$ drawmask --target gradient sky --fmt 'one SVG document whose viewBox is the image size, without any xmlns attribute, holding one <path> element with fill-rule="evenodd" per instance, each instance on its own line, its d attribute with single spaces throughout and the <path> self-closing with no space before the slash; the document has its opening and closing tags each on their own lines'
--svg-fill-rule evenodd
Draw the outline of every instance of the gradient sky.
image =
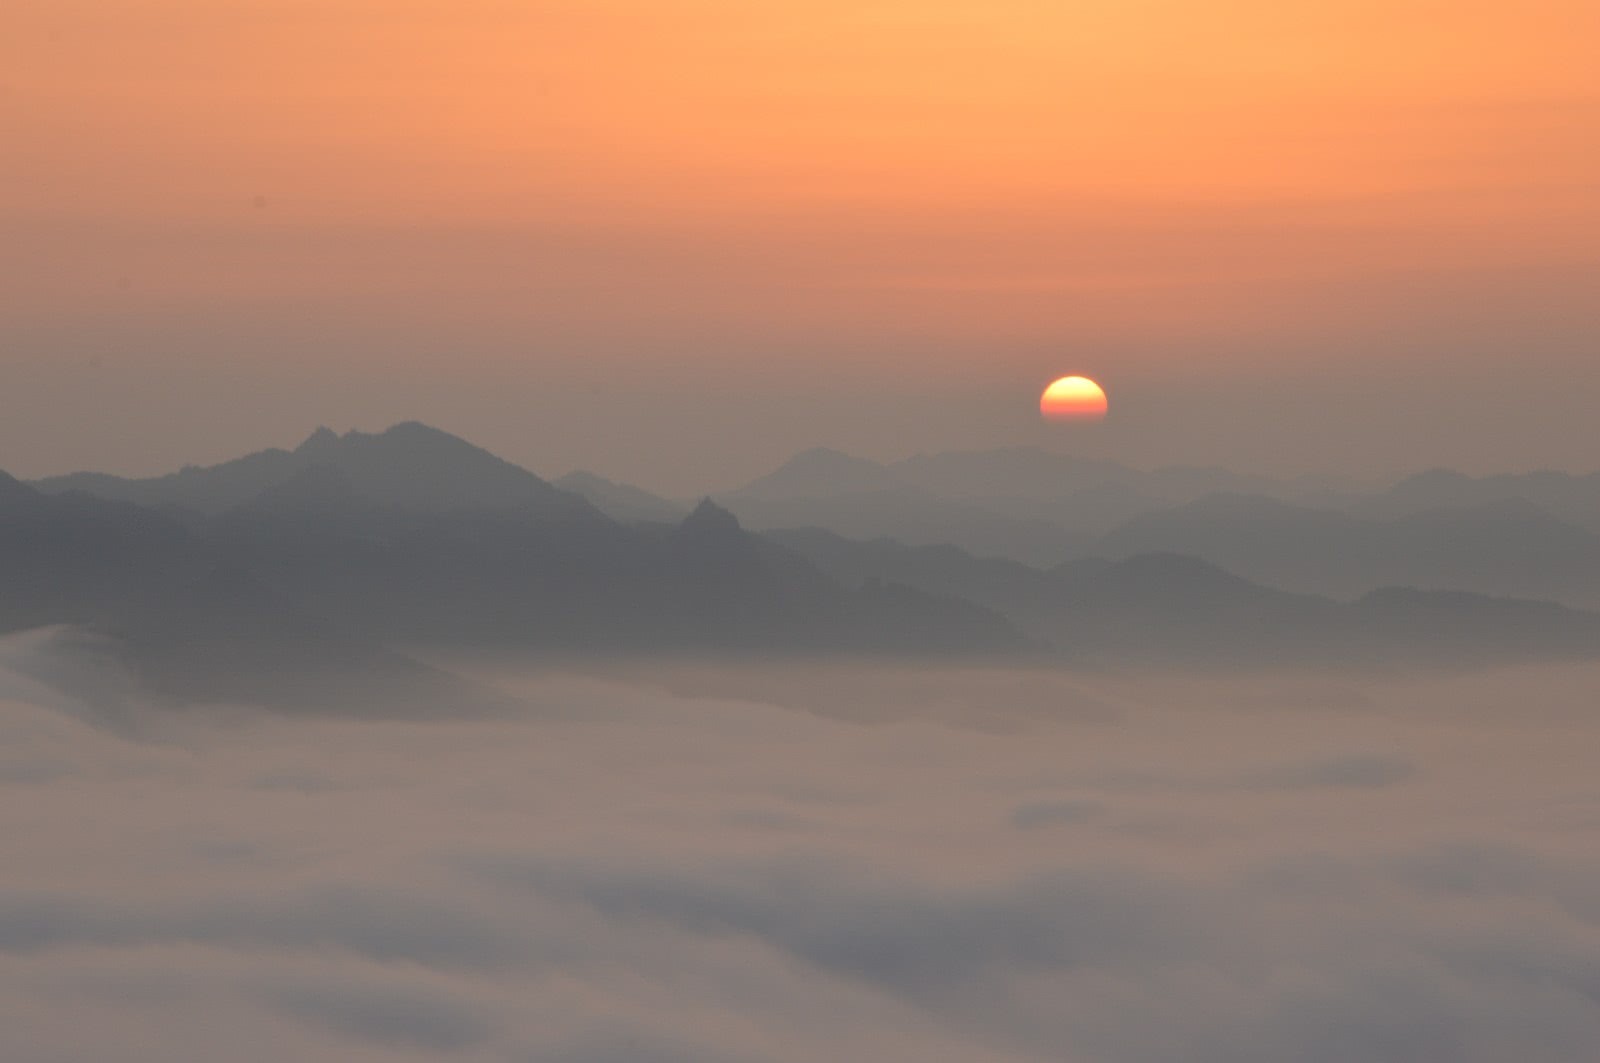
<svg viewBox="0 0 1600 1063">
<path fill-rule="evenodd" d="M 88 467 L 143 474 L 296 441 L 320 422 L 341 429 L 423 418 L 553 476 L 579 465 L 673 493 L 721 488 L 757 474 L 798 448 L 822 443 L 885 459 L 923 450 L 1031 443 L 1148 464 L 1214 461 L 1252 470 L 1383 475 L 1442 463 L 1477 471 L 1534 467 L 1600 468 L 1600 313 L 1600 6 L 1592 1 L 1270 0 L 899 0 L 8 0 L 0 25 L 0 467 L 25 477 Z M 1094 430 L 1039 423 L 1038 387 L 1070 371 L 1095 375 L 1111 392 L 1114 416 Z"/>
</svg>

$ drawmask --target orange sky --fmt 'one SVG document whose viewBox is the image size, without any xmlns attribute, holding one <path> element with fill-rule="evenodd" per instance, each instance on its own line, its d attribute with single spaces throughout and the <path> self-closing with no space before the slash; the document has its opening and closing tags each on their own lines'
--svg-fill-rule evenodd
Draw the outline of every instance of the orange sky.
<svg viewBox="0 0 1600 1063">
<path fill-rule="evenodd" d="M 128 340 L 101 355 L 166 365 L 203 342 L 160 343 L 201 318 L 247 334 L 263 321 L 337 320 L 321 341 L 267 355 L 264 338 L 215 353 L 247 375 L 258 358 L 390 367 L 398 355 L 382 336 L 402 320 L 448 341 L 457 366 L 504 373 L 507 358 L 560 377 L 576 359 L 669 363 L 703 391 L 707 373 L 736 362 L 840 364 L 882 380 L 917 366 L 933 392 L 967 381 L 978 358 L 1027 384 L 1084 367 L 1140 380 L 1191 376 L 1198 357 L 1238 373 L 1357 360 L 1484 361 L 1463 337 L 1528 335 L 1518 356 L 1569 369 L 1595 355 L 1592 291 L 1600 280 L 1600 7 L 1591 0 L 1319 0 L 1289 4 L 1264 0 L 920 0 L 567 0 L 11 0 L 0 11 L 0 283 L 0 370 L 33 381 L 60 352 L 100 342 L 84 320 L 109 318 Z"/>
</svg>

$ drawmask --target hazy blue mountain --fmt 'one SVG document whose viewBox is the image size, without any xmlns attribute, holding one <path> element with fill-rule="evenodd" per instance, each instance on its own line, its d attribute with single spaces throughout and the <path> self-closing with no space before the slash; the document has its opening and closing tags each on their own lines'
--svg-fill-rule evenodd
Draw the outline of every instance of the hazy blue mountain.
<svg viewBox="0 0 1600 1063">
<path fill-rule="evenodd" d="M 1242 667 L 1435 665 L 1600 657 L 1600 617 L 1555 605 L 1456 592 L 1386 589 L 1349 605 L 1323 596 L 1280 591 L 1237 576 L 1199 558 L 1168 553 L 1144 554 L 1117 561 L 1082 558 L 1046 574 L 1015 562 L 976 558 L 953 547 L 915 547 L 884 539 L 858 543 L 817 528 L 767 533 L 804 554 L 825 572 L 848 585 L 881 578 L 983 604 L 1011 618 L 1027 634 L 1082 664 Z"/>
<path fill-rule="evenodd" d="M 185 524 L 168 515 L 127 503 L 73 492 L 50 497 L 0 473 L 0 631 L 75 622 L 93 617 L 104 602 L 147 592 L 194 573 L 204 561 L 197 557 L 196 541 Z"/>
<path fill-rule="evenodd" d="M 1412 647 L 1412 653 L 1444 665 L 1508 659 L 1534 661 L 1594 658 L 1600 645 L 1600 614 L 1575 610 L 1550 602 L 1480 595 L 1457 591 L 1428 591 L 1411 588 L 1383 588 L 1361 598 L 1351 608 L 1360 615 L 1365 632 L 1379 646 L 1402 644 Z"/>
<path fill-rule="evenodd" d="M 148 696 L 180 703 L 233 702 L 283 710 L 382 717 L 477 713 L 509 707 L 510 700 L 427 666 L 304 610 L 242 569 L 224 566 L 108 607 L 94 626 L 124 645 L 127 662 Z"/>
<path fill-rule="evenodd" d="M 334 485 L 322 484 L 312 495 L 317 507 L 255 504 L 216 517 L 207 534 L 214 555 L 247 567 L 327 617 L 398 642 L 521 650 L 714 649 L 766 647 L 773 650 L 889 648 L 958 648 L 963 639 L 979 650 L 1021 642 L 1003 618 L 924 596 L 922 634 L 908 639 L 906 623 L 824 576 L 797 554 L 744 532 L 733 515 L 706 501 L 677 525 L 551 522 L 528 519 L 520 514 L 474 511 L 440 514 L 372 506 L 353 493 L 327 497 Z"/>
<path fill-rule="evenodd" d="M 1348 641 L 1326 646 L 1330 617 L 1342 607 L 1330 600 L 1278 591 L 1249 582 L 1193 557 L 1148 555 L 1117 562 L 1095 559 L 1076 560 L 1048 574 L 1012 561 L 976 558 L 953 547 L 914 547 L 888 540 L 854 542 L 821 530 L 809 529 L 770 533 L 772 537 L 802 552 L 825 572 L 846 583 L 888 578 L 935 593 L 955 594 L 1004 613 L 1026 633 L 1083 662 L 1128 661 L 1237 664 L 1303 663 L 1310 655 L 1354 663 Z"/>
<path fill-rule="evenodd" d="M 888 537 L 914 544 L 955 544 L 978 555 L 1012 558 L 1043 567 L 1082 553 L 1092 545 L 1092 536 L 1071 531 L 1047 520 L 1002 516 L 974 505 L 949 501 L 911 490 L 779 499 L 752 498 L 737 492 L 722 499 L 750 527 L 760 530 L 817 525 L 852 538 Z"/>
<path fill-rule="evenodd" d="M 1014 558 L 1040 565 L 1050 565 L 1084 551 L 1089 537 L 1042 518 L 1008 516 L 972 503 L 950 500 L 915 485 L 887 466 L 831 450 L 815 449 L 796 456 L 776 471 L 718 498 L 748 526 L 760 530 L 809 526 L 822 527 L 851 538 L 889 537 L 912 544 L 954 544 L 981 555 Z"/>
<path fill-rule="evenodd" d="M 685 516 L 687 510 L 682 505 L 631 485 L 618 483 L 579 469 L 554 481 L 555 486 L 580 495 L 611 519 L 627 523 L 646 521 L 661 522 L 677 522 Z"/>
<path fill-rule="evenodd" d="M 1005 497 L 1058 498 L 1106 483 L 1127 483 L 1138 476 L 1133 470 L 1114 462 L 1070 456 L 1029 447 L 1014 447 L 980 451 L 962 451 L 915 455 L 890 467 L 902 481 L 947 498 Z"/>
<path fill-rule="evenodd" d="M 1094 538 L 1109 533 L 1137 515 L 1159 511 L 1216 491 L 1264 491 L 1284 498 L 1325 491 L 1327 485 L 1244 476 L 1218 468 L 1174 467 L 1146 472 L 1113 462 L 1075 457 L 1026 446 L 991 450 L 921 454 L 889 466 L 822 448 L 803 452 L 769 474 L 721 497 L 750 526 L 765 530 L 815 525 L 858 540 L 885 537 L 915 545 L 952 544 L 985 556 L 1006 557 L 1046 568 L 1091 550 Z"/>
<path fill-rule="evenodd" d="M 580 497 L 555 487 L 534 474 L 460 438 L 416 422 L 406 422 L 374 435 L 353 431 L 339 437 L 324 429 L 307 439 L 295 453 L 303 463 L 316 462 L 336 468 L 348 478 L 352 487 L 375 504 L 422 512 L 491 511 L 517 510 L 546 517 L 584 520 L 601 516 L 597 510 Z"/>
<path fill-rule="evenodd" d="M 1386 584 L 1464 590 L 1486 594 L 1553 599 L 1580 606 L 1600 605 L 1600 536 L 1559 519 L 1520 498 L 1459 509 L 1432 510 L 1387 521 L 1298 506 L 1259 496 L 1217 494 L 1168 510 L 1138 516 L 1100 540 L 1097 551 L 1116 558 L 1157 551 L 1197 555 L 1250 578 L 1290 589 L 1350 598 Z"/>
<path fill-rule="evenodd" d="M 4 472 L 0 470 L 0 507 L 7 507 L 0 512 L 9 512 L 11 507 L 18 509 L 34 505 L 39 501 L 39 492 Z"/>
<path fill-rule="evenodd" d="M 1572 610 L 1552 603 L 1452 591 L 1382 588 L 1349 605 L 1319 596 L 1283 592 L 1252 583 L 1193 557 L 1155 554 L 1129 558 L 1066 584 L 1073 603 L 1057 632 L 1077 654 L 1195 666 L 1469 666 L 1555 660 L 1593 660 L 1600 657 L 1600 614 Z"/>
<path fill-rule="evenodd" d="M 152 694 L 178 699 L 256 701 L 281 707 L 334 706 L 341 696 L 403 710 L 408 689 L 422 701 L 469 696 L 388 647 L 422 645 L 517 653 L 675 651 L 970 653 L 1016 650 L 1025 642 L 1004 617 L 970 603 L 897 585 L 843 588 L 793 551 L 748 534 L 732 515 L 707 500 L 678 524 L 618 525 L 582 503 L 574 519 L 554 519 L 543 506 L 489 507 L 473 494 L 457 493 L 463 508 L 436 509 L 399 490 L 375 501 L 386 480 L 329 446 L 308 457 L 290 476 L 224 512 L 194 519 L 77 492 L 48 495 L 8 478 L 0 479 L 0 630 L 72 624 L 116 633 Z"/>
<path fill-rule="evenodd" d="M 707 498 L 678 525 L 669 529 L 642 527 L 624 563 L 625 590 L 633 600 L 630 616 L 656 619 L 646 641 L 655 646 L 857 652 L 941 652 L 958 654 L 1016 650 L 1024 641 L 1004 616 L 968 602 L 907 587 L 878 585 L 848 588 L 822 573 L 799 553 L 744 530 L 734 515 Z M 603 643 L 604 632 L 589 641 Z"/>
<path fill-rule="evenodd" d="M 1302 489 L 1297 485 L 1212 467 L 1173 466 L 1144 472 L 1115 462 L 1061 454 L 1030 447 L 1013 447 L 982 451 L 962 451 L 916 456 L 889 467 L 905 481 L 944 498 L 971 503 L 1002 515 L 1047 520 L 1077 531 L 1104 533 L 1136 514 L 1167 507 L 1216 491 L 1259 492 L 1285 498 Z"/>
<path fill-rule="evenodd" d="M 159 477 L 132 479 L 91 472 L 75 473 L 36 481 L 32 486 L 51 494 L 77 491 L 103 498 L 129 502 L 152 507 L 173 507 L 205 513 L 221 511 L 242 504 L 292 475 L 303 464 L 293 453 L 279 449 L 269 449 L 213 466 L 187 466 L 180 471 Z"/>
<path fill-rule="evenodd" d="M 175 698 L 267 699 L 291 708 L 358 680 L 391 701 L 410 683 L 434 696 L 446 688 L 394 647 L 433 646 L 513 653 L 995 653 L 1048 644 L 1082 664 L 1159 663 L 1212 666 L 1482 661 L 1584 656 L 1594 651 L 1595 617 L 1527 597 L 1575 599 L 1600 588 L 1600 538 L 1519 498 L 1380 520 L 1248 494 L 1214 494 L 1132 518 L 1097 540 L 929 492 L 981 489 L 991 476 L 1010 489 L 1061 482 L 1101 505 L 1144 506 L 1158 493 L 1215 482 L 1214 470 L 1167 470 L 1146 475 L 1028 450 L 913 459 L 907 472 L 828 451 L 809 452 L 720 505 L 706 499 L 679 520 L 619 523 L 585 500 L 462 440 L 419 424 L 403 424 L 379 434 L 317 432 L 293 452 L 279 451 L 145 481 L 74 477 L 117 498 L 51 484 L 51 494 L 0 475 L 0 629 L 70 623 L 118 630 L 151 689 Z M 740 525 L 739 505 L 775 520 L 825 526 L 755 535 Z M 649 501 L 596 478 L 577 477 L 576 485 L 639 505 Z M 1006 553 L 1050 563 L 1048 571 L 1005 558 Z M 907 530 L 910 544 L 884 535 L 881 529 Z M 838 534 L 867 529 L 868 542 Z"/>
<path fill-rule="evenodd" d="M 911 485 L 882 464 L 828 448 L 819 447 L 800 452 L 773 471 L 723 496 L 770 499 L 806 499 L 835 494 L 863 494 L 903 490 Z"/>
<path fill-rule="evenodd" d="M 917 455 L 887 467 L 905 481 L 946 498 L 970 500 L 1008 500 L 1020 504 L 1058 503 L 1077 495 L 1084 507 L 1091 507 L 1096 496 L 1119 500 L 1125 506 L 1133 499 L 1143 500 L 1152 508 L 1167 507 L 1213 493 L 1252 493 L 1292 501 L 1319 498 L 1336 493 L 1359 494 L 1363 485 L 1340 477 L 1304 476 L 1285 479 L 1236 472 L 1222 467 L 1174 465 L 1145 471 L 1115 462 L 1063 454 L 1032 447 L 1011 447 L 980 451 L 959 451 Z"/>
<path fill-rule="evenodd" d="M 1379 518 L 1392 518 L 1416 515 L 1434 510 L 1471 508 L 1523 500 L 1561 519 L 1600 534 L 1600 473 L 1577 475 L 1548 470 L 1480 477 L 1473 477 L 1447 469 L 1434 469 L 1408 477 L 1383 492 L 1358 496 L 1347 504 L 1352 513 Z"/>
<path fill-rule="evenodd" d="M 38 481 L 34 486 L 51 494 L 72 490 L 153 507 L 170 506 L 213 515 L 247 504 L 315 465 L 338 470 L 357 492 L 376 505 L 430 512 L 519 510 L 552 519 L 601 520 L 601 513 L 576 494 L 558 489 L 532 473 L 452 435 L 413 421 L 373 434 L 353 431 L 340 436 L 322 427 L 292 452 L 273 449 L 210 467 L 189 467 L 163 477 L 126 479 L 88 472 Z"/>
<path fill-rule="evenodd" d="M 286 479 L 269 487 L 237 508 L 243 512 L 327 518 L 366 513 L 374 508 L 375 503 L 356 488 L 350 476 L 335 464 L 314 460 L 299 468 Z"/>
<path fill-rule="evenodd" d="M 847 586 L 859 586 L 871 580 L 895 582 L 941 595 L 961 598 L 995 609 L 1037 636 L 1058 606 L 1058 581 L 1037 568 L 1009 559 L 976 556 L 956 546 L 907 544 L 887 537 L 858 541 L 818 527 L 767 531 L 763 537 L 794 549 L 827 575 Z"/>
<path fill-rule="evenodd" d="M 1260 578 L 1327 593 L 1357 594 L 1389 579 L 1502 593 L 1556 595 L 1568 584 L 1558 529 L 1524 513 L 1526 542 L 1502 545 L 1547 555 L 1544 569 L 1513 579 L 1488 542 L 1479 542 L 1481 575 L 1462 585 L 1466 557 L 1430 572 L 1406 562 L 1400 552 L 1405 529 L 1395 528 L 1393 545 L 1363 523 L 1337 527 L 1340 516 L 1371 523 L 1422 521 L 1414 532 L 1425 537 L 1436 513 L 1463 513 L 1447 519 L 1446 544 L 1476 540 L 1513 530 L 1488 515 L 1526 502 L 1558 521 L 1600 536 L 1600 473 L 1582 477 L 1548 471 L 1480 478 L 1437 469 L 1380 489 L 1336 477 L 1269 478 L 1212 467 L 1177 466 L 1148 470 L 1026 447 L 919 455 L 887 465 L 825 449 L 802 452 L 770 474 L 722 497 L 749 525 L 763 530 L 814 525 L 856 539 L 887 537 L 911 544 L 950 543 L 987 556 L 1006 557 L 1045 567 L 1100 549 L 1118 553 L 1170 550 L 1201 554 Z M 1315 571 L 1316 559 L 1283 559 L 1282 565 L 1246 568 L 1238 557 L 1156 529 L 1188 521 L 1202 538 L 1209 522 L 1224 539 L 1237 536 L 1221 509 L 1246 505 L 1245 497 L 1271 502 L 1241 516 L 1253 526 L 1242 533 L 1252 550 L 1278 551 L 1269 528 L 1317 545 L 1331 572 L 1351 574 L 1348 586 Z M 1593 603 L 1580 564 L 1577 601 Z M 1351 551 L 1371 551 L 1371 561 L 1357 564 Z"/>
</svg>

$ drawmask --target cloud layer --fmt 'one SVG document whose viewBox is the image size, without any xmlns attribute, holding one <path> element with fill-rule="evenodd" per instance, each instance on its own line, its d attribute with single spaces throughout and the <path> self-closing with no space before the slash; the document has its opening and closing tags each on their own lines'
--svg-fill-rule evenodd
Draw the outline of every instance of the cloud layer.
<svg viewBox="0 0 1600 1063">
<path fill-rule="evenodd" d="M 700 670 L 687 666 L 497 678 L 536 707 L 523 721 L 358 722 L 279 719 L 238 711 L 99 721 L 93 708 L 42 683 L 38 644 L 7 640 L 0 653 L 0 816 L 8 853 L 0 881 L 0 1055 L 9 1060 L 464 1060 L 575 1063 L 850 1059 L 1244 1063 L 1589 1060 L 1600 1033 L 1600 792 L 1584 762 L 1597 730 L 1586 709 L 1594 672 L 1506 672 L 1459 681 L 1135 681 L 964 670 L 916 674 L 885 668 Z"/>
</svg>

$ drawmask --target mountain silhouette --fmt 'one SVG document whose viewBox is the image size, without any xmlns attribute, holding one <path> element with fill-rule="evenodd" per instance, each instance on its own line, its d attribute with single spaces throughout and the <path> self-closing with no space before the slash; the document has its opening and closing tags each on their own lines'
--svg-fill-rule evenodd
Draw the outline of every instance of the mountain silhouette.
<svg viewBox="0 0 1600 1063">
<path fill-rule="evenodd" d="M 299 446 L 139 481 L 83 473 L 32 487 L 0 474 L 0 631 L 65 623 L 116 633 L 153 697 L 253 701 L 289 709 L 360 704 L 482 703 L 482 695 L 416 663 L 411 648 L 517 655 L 669 653 L 982 655 L 1048 651 L 1083 666 L 1235 667 L 1449 665 L 1600 656 L 1596 616 L 1535 598 L 1594 588 L 1595 536 L 1520 497 L 1383 519 L 1255 494 L 1213 493 L 1135 516 L 1096 540 L 1047 521 L 1024 521 L 930 491 L 1041 490 L 1048 483 L 1127 507 L 1220 480 L 1216 470 L 1164 470 L 1147 474 L 1025 450 L 919 457 L 898 468 L 819 449 L 733 495 L 703 500 L 674 520 L 616 521 L 586 499 L 438 429 L 408 422 L 379 433 L 316 431 Z M 766 514 L 818 526 L 751 532 L 740 507 Z M 627 488 L 582 475 L 568 480 L 592 493 L 644 503 Z M 925 541 L 839 535 L 839 528 L 904 527 Z M 983 553 L 986 546 L 1041 558 L 1045 568 Z"/>
<path fill-rule="evenodd" d="M 1120 560 L 1082 559 L 1044 573 L 1013 561 L 977 558 L 953 547 L 917 547 L 884 539 L 858 543 L 817 528 L 768 533 L 807 556 L 823 571 L 846 585 L 887 578 L 933 593 L 955 594 L 1004 614 L 1026 634 L 1081 664 L 1247 668 L 1464 665 L 1552 659 L 1586 660 L 1600 656 L 1600 617 L 1556 605 L 1466 593 L 1389 588 L 1348 604 L 1324 596 L 1283 591 L 1245 579 L 1197 557 L 1168 553 L 1139 554 Z"/>
<path fill-rule="evenodd" d="M 820 447 L 797 455 L 777 470 L 719 498 L 749 526 L 761 530 L 819 526 L 856 540 L 886 537 L 913 544 L 955 544 L 980 555 L 1010 557 L 1050 565 L 1085 551 L 1091 539 L 1045 519 L 1004 515 L 971 503 L 948 499 L 910 482 L 889 467 Z"/>
<path fill-rule="evenodd" d="M 763 530 L 818 526 L 855 539 L 891 538 L 912 545 L 953 544 L 983 556 L 1004 557 L 1047 568 L 1094 550 L 1094 540 L 1137 516 L 1169 509 L 1215 492 L 1256 493 L 1287 500 L 1327 497 L 1337 487 L 1311 480 L 1280 481 L 1213 468 L 1177 466 L 1145 472 L 1115 462 L 1064 455 L 1026 446 L 987 450 L 921 454 L 887 465 L 824 448 L 802 451 L 776 470 L 720 497 L 751 526 Z"/>
<path fill-rule="evenodd" d="M 39 492 L 6 473 L 0 471 L 0 516 L 14 511 L 19 512 L 24 508 L 37 504 L 40 497 Z"/>
<path fill-rule="evenodd" d="M 293 473 L 289 478 L 268 488 L 241 506 L 246 511 L 309 517 L 333 517 L 371 510 L 374 504 L 356 488 L 350 476 L 336 464 L 319 460 L 312 460 Z"/>
<path fill-rule="evenodd" d="M 874 461 L 853 456 L 830 448 L 818 447 L 798 453 L 775 470 L 747 484 L 736 492 L 739 496 L 767 498 L 810 498 L 832 494 L 857 494 L 897 490 L 908 486 L 894 472 Z"/>
<path fill-rule="evenodd" d="M 1520 500 L 1531 504 L 1557 518 L 1600 534 L 1600 473 L 1579 475 L 1547 470 L 1475 478 L 1449 469 L 1434 469 L 1405 478 L 1383 492 L 1361 496 L 1347 503 L 1350 511 L 1358 515 L 1392 519 L 1438 510 L 1465 509 Z"/>
<path fill-rule="evenodd" d="M 1006 619 L 980 606 L 907 587 L 843 588 L 793 551 L 745 531 L 733 514 L 707 499 L 676 524 L 619 525 L 582 500 L 459 440 L 423 426 L 403 425 L 377 435 L 316 433 L 299 449 L 146 481 L 77 478 L 146 493 L 160 509 L 68 489 L 50 495 L 9 479 L 0 480 L 0 630 L 68 623 L 116 632 L 153 695 L 176 699 L 256 701 L 287 708 L 371 697 L 400 707 L 406 687 L 442 697 L 449 684 L 391 647 L 429 646 L 510 654 L 652 652 L 804 652 L 987 653 L 1016 651 L 1026 643 Z M 241 502 L 240 469 L 256 487 L 269 467 L 277 478 Z"/>
<path fill-rule="evenodd" d="M 554 481 L 554 486 L 580 495 L 611 519 L 624 523 L 649 522 L 677 522 L 686 514 L 683 506 L 634 486 L 613 481 L 579 469 Z"/>
<path fill-rule="evenodd" d="M 404 422 L 376 435 L 352 431 L 338 438 L 324 428 L 308 438 L 296 452 L 297 457 L 329 466 L 342 472 L 356 491 L 378 505 L 423 512 L 519 510 L 552 518 L 575 519 L 597 518 L 601 515 L 583 498 L 555 487 L 534 474 L 460 438 L 416 422 Z"/>
<path fill-rule="evenodd" d="M 444 707 L 452 714 L 461 715 L 509 707 L 509 700 L 450 676 L 313 615 L 237 566 L 220 565 L 191 580 L 176 581 L 155 593 L 140 595 L 110 608 L 94 626 L 122 642 L 132 670 L 150 696 L 177 702 L 235 702 L 281 710 L 384 717 L 425 715 Z"/>
<path fill-rule="evenodd" d="M 292 452 L 270 449 L 210 467 L 190 467 L 166 476 L 131 480 L 87 472 L 38 481 L 34 486 L 51 494 L 71 490 L 151 506 L 168 506 L 214 515 L 249 503 L 314 466 L 338 470 L 356 492 L 375 505 L 422 512 L 480 511 L 497 512 L 513 510 L 546 518 L 583 521 L 605 518 L 583 498 L 555 487 L 530 472 L 450 434 L 416 422 L 404 422 L 376 435 L 353 431 L 341 436 L 321 427 Z"/>
<path fill-rule="evenodd" d="M 1101 539 L 1095 552 L 1115 557 L 1154 552 L 1192 553 L 1250 578 L 1290 589 L 1350 598 L 1387 584 L 1472 591 L 1485 594 L 1557 599 L 1577 606 L 1600 606 L 1600 536 L 1557 518 L 1519 497 L 1458 509 L 1429 510 L 1394 519 L 1377 519 L 1295 505 L 1261 496 L 1213 494 L 1176 508 L 1138 516 Z"/>
</svg>

